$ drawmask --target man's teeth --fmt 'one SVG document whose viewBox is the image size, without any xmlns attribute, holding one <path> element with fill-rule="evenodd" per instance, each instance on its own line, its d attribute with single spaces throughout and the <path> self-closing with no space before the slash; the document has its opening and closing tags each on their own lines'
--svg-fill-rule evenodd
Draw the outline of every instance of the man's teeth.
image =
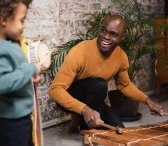
<svg viewBox="0 0 168 146">
<path fill-rule="evenodd" d="M 103 41 L 102 44 L 105 45 L 109 45 L 111 44 Z"/>
</svg>

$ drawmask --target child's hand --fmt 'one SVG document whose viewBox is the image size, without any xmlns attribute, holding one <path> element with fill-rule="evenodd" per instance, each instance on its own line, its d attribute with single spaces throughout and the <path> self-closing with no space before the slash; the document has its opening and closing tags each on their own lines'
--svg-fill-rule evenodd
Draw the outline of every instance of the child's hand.
<svg viewBox="0 0 168 146">
<path fill-rule="evenodd" d="M 41 82 L 41 76 L 37 74 L 37 76 L 36 74 L 33 78 L 33 83 L 38 84 Z"/>
</svg>

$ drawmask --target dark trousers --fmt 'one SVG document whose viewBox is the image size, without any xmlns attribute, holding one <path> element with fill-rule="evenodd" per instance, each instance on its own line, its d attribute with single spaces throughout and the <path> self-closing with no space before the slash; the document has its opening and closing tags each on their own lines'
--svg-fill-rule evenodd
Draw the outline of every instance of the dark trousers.
<svg viewBox="0 0 168 146">
<path fill-rule="evenodd" d="M 98 78 L 89 78 L 78 81 L 73 83 L 68 90 L 69 93 L 75 98 L 83 102 L 93 109 L 100 113 L 101 119 L 107 124 L 109 124 L 113 126 L 118 126 L 125 127 L 120 119 L 112 109 L 112 108 L 105 104 L 105 102 L 104 102 L 107 95 L 107 91 L 108 87 L 107 83 L 104 79 L 100 78 L 96 77 Z M 82 116 L 80 116 L 81 121 L 80 122 L 80 128 L 81 130 L 85 129 L 89 129 L 89 128 L 84 121 L 84 120 Z"/>
<path fill-rule="evenodd" d="M 14 119 L 8 119 L 0 118 L 0 146 L 34 146 L 33 142 L 32 141 L 32 121 L 30 115 L 29 115 L 22 118 Z"/>
</svg>

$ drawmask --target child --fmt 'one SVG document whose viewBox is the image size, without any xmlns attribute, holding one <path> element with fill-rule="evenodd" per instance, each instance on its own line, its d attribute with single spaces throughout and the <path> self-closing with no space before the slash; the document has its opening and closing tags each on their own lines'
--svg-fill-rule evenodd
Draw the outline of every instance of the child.
<svg viewBox="0 0 168 146">
<path fill-rule="evenodd" d="M 32 0 L 0 0 L 0 146 L 33 146 L 32 137 L 32 123 L 31 116 L 33 104 L 33 86 L 31 80 L 33 76 L 33 82 L 39 82 L 40 78 L 39 74 L 41 70 L 41 66 L 29 63 L 28 62 L 20 46 L 17 42 L 19 42 L 19 39 L 22 34 L 24 27 L 24 21 L 26 14 L 28 8 Z"/>
</svg>

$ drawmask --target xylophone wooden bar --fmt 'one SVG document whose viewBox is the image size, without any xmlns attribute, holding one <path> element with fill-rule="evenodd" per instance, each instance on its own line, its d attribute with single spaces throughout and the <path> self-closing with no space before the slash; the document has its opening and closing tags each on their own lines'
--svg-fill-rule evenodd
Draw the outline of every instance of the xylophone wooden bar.
<svg viewBox="0 0 168 146">
<path fill-rule="evenodd" d="M 94 146 L 98 145 L 109 146 L 168 146 L 168 122 L 164 122 L 162 123 L 151 125 L 147 125 L 138 127 L 130 128 L 126 128 L 124 129 L 122 134 L 121 135 L 117 134 L 116 133 L 115 131 L 105 130 L 99 130 L 95 129 L 89 130 L 84 130 L 80 133 L 84 135 L 84 145 L 87 146 Z"/>
</svg>

